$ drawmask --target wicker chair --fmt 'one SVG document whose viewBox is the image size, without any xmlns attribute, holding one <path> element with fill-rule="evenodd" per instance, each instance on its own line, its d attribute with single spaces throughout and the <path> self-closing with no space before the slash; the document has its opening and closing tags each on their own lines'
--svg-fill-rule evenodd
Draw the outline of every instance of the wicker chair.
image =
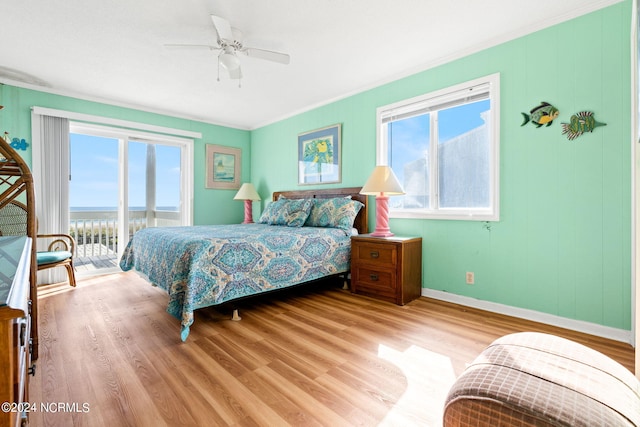
<svg viewBox="0 0 640 427">
<path fill-rule="evenodd" d="M 48 245 L 46 251 L 37 251 L 36 256 L 37 270 L 39 271 L 60 266 L 65 268 L 67 272 L 69 284 L 75 288 L 76 283 L 73 265 L 73 255 L 75 248 L 75 242 L 72 236 L 65 234 L 37 234 L 37 239 L 46 239 Z M 14 235 L 25 235 L 27 228 L 27 206 L 19 201 L 14 200 L 0 208 L 0 235 L 7 236 Z"/>
</svg>

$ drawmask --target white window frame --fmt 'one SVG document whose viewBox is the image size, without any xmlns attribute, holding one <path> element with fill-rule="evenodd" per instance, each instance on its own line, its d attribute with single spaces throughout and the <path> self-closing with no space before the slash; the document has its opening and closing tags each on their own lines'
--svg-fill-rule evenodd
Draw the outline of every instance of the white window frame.
<svg viewBox="0 0 640 427">
<path fill-rule="evenodd" d="M 40 133 L 38 116 L 42 115 L 67 118 L 70 122 L 70 131 L 79 131 L 80 127 L 92 128 L 93 132 L 103 131 L 106 135 L 117 139 L 131 137 L 139 139 L 146 139 L 181 146 L 181 181 L 183 185 L 181 189 L 181 208 L 183 225 L 193 225 L 194 173 L 194 139 L 202 139 L 202 134 L 197 132 L 131 121 L 43 107 L 32 106 L 32 131 L 34 147 L 36 144 L 35 138 L 39 138 Z M 121 176 L 120 181 L 126 183 L 126 177 Z M 128 194 L 126 187 L 121 194 Z M 38 190 L 38 183 L 36 179 L 36 190 Z M 119 150 L 121 154 L 123 150 Z"/>
<path fill-rule="evenodd" d="M 113 128 L 99 125 L 70 121 L 70 133 L 78 133 L 117 139 L 119 143 L 119 164 L 128 164 L 128 142 L 151 142 L 180 148 L 180 168 L 181 172 L 180 183 L 180 201 L 181 225 L 193 225 L 193 193 L 194 189 L 193 180 L 193 149 L 194 143 L 193 139 L 161 134 L 151 133 L 138 130 Z M 122 206 L 128 206 L 128 183 L 128 169 L 119 167 L 119 209 L 125 209 Z M 128 223 L 128 211 L 123 210 L 123 226 Z"/>
<path fill-rule="evenodd" d="M 488 91 L 491 109 L 488 122 L 490 143 L 489 166 L 490 170 L 489 183 L 490 200 L 488 208 L 442 208 L 438 206 L 437 137 L 437 126 L 431 126 L 431 164 L 429 168 L 430 195 L 436 195 L 430 198 L 430 207 L 417 209 L 399 208 L 390 208 L 390 218 L 408 218 L 495 221 L 500 221 L 499 208 L 500 204 L 499 191 L 500 113 L 500 74 L 496 73 L 450 87 L 377 108 L 376 114 L 377 132 L 377 165 L 389 165 L 388 155 L 387 126 L 385 122 L 391 117 L 399 115 L 406 115 L 416 111 L 422 111 L 437 110 L 440 105 L 469 97 L 473 92 Z"/>
<path fill-rule="evenodd" d="M 181 225 L 188 226 L 193 224 L 193 211 L 192 207 L 193 193 L 193 140 L 177 136 L 151 133 L 138 130 L 116 128 L 105 126 L 71 121 L 69 125 L 70 133 L 82 134 L 112 138 L 118 141 L 118 157 L 119 165 L 128 165 L 129 159 L 129 142 L 150 142 L 180 148 L 180 200 L 179 208 Z M 121 258 L 129 238 L 129 202 L 128 198 L 129 192 L 129 170 L 125 167 L 118 167 L 118 185 L 119 189 L 118 198 L 118 236 L 125 236 L 125 241 L 118 245 L 117 259 Z"/>
</svg>

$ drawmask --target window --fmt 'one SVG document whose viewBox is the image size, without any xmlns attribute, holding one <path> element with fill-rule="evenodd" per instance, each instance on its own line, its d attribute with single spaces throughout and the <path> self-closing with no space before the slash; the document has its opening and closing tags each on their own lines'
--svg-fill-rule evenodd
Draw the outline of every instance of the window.
<svg viewBox="0 0 640 427">
<path fill-rule="evenodd" d="M 98 256 L 101 264 L 116 263 L 128 241 L 131 232 L 144 226 L 181 225 L 192 225 L 193 175 L 193 147 L 195 138 L 202 138 L 201 133 L 124 120 L 34 106 L 32 110 L 32 168 L 35 177 L 37 206 L 44 221 L 40 223 L 43 232 L 68 229 L 76 236 L 76 258 Z M 54 118 L 58 118 L 54 133 L 57 137 L 43 137 L 50 126 L 44 126 Z M 145 206 L 141 212 L 136 206 Z M 55 282 L 51 277 L 46 283 Z"/>
<path fill-rule="evenodd" d="M 70 122 L 70 149 L 71 171 L 69 185 L 70 230 L 77 237 L 76 257 L 87 263 L 89 257 L 98 257 L 102 260 L 99 266 L 94 264 L 90 270 L 82 269 L 81 272 L 93 274 L 113 271 L 123 251 L 134 232 L 145 227 L 191 225 L 192 217 L 189 202 L 192 198 L 192 167 L 190 162 L 193 140 L 174 136 L 75 122 Z"/>
<path fill-rule="evenodd" d="M 378 164 L 391 166 L 407 194 L 390 198 L 390 216 L 398 218 L 429 218 L 498 221 L 499 215 L 499 73 L 442 90 L 378 108 L 377 113 L 378 136 L 377 141 Z"/>
</svg>

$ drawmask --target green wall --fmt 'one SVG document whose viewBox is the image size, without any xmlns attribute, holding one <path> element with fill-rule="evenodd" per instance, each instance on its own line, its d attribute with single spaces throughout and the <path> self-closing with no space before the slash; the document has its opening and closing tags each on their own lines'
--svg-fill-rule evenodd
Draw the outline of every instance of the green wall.
<svg viewBox="0 0 640 427">
<path fill-rule="evenodd" d="M 0 105 L 4 105 L 4 109 L 0 110 L 0 132 L 9 132 L 11 138 L 16 137 L 25 139 L 31 144 L 31 107 L 36 106 L 94 115 L 192 131 L 202 133 L 202 138 L 194 141 L 194 224 L 229 223 L 237 223 L 243 221 L 243 207 L 242 202 L 232 200 L 237 191 L 231 190 L 205 189 L 205 144 L 218 144 L 242 149 L 242 182 L 249 182 L 251 174 L 250 167 L 251 148 L 249 131 L 240 130 L 189 120 L 93 102 L 5 85 L 0 86 Z M 27 151 L 21 153 L 27 162 L 31 163 L 31 145 Z"/>
<path fill-rule="evenodd" d="M 501 74 L 501 134 L 500 167 L 501 220 L 491 223 L 444 220 L 391 219 L 391 228 L 395 233 L 423 237 L 423 287 L 625 330 L 631 330 L 631 225 L 630 42 L 631 4 L 629 0 L 610 7 L 350 97 L 259 129 L 252 132 L 252 178 L 264 200 L 272 191 L 297 188 L 297 133 L 342 122 L 342 186 L 362 186 L 375 164 L 376 132 L 376 108 L 391 103 L 497 72 Z M 571 115 L 582 110 L 593 111 L 597 119 L 608 124 L 571 142 L 561 134 L 560 122 L 568 122 Z M 552 102 L 561 111 L 560 118 L 549 128 L 521 127 L 521 112 L 527 112 L 542 101 Z M 464 278 L 467 271 L 475 272 L 475 285 L 467 285 Z"/>
</svg>

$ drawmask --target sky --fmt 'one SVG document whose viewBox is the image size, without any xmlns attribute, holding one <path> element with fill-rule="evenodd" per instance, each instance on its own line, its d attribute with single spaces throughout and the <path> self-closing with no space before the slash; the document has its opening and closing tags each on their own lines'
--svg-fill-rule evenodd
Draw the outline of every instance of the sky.
<svg viewBox="0 0 640 427">
<path fill-rule="evenodd" d="M 118 140 L 113 138 L 99 137 L 72 133 L 70 138 L 71 158 L 70 205 L 72 209 L 78 207 L 117 207 L 119 198 L 118 193 L 118 170 L 119 166 L 118 155 Z M 179 203 L 180 149 L 174 146 L 156 145 L 156 160 L 157 164 L 156 177 L 156 207 L 176 207 Z M 138 142 L 129 142 L 129 207 L 144 207 L 146 199 L 145 195 L 146 179 L 145 175 L 146 155 L 146 144 Z"/>
<path fill-rule="evenodd" d="M 394 148 L 390 158 L 392 167 L 400 182 L 403 182 L 404 165 L 420 158 L 425 158 L 429 150 L 430 124 L 429 113 L 418 116 L 396 121 L 389 127 L 393 130 L 389 136 Z M 444 110 L 438 111 L 438 123 L 439 143 L 443 144 L 453 138 L 463 134 L 484 124 L 481 114 L 486 111 L 490 110 L 490 100 L 484 100 L 462 105 Z"/>
</svg>

